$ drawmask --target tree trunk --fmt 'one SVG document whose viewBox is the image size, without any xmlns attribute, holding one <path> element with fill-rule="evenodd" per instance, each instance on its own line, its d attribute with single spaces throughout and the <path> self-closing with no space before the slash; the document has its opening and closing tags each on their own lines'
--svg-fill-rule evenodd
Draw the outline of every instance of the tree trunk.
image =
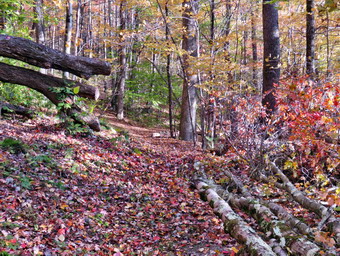
<svg viewBox="0 0 340 256">
<path fill-rule="evenodd" d="M 45 44 L 45 35 L 44 22 L 44 18 L 42 6 L 42 0 L 36 0 L 34 10 L 35 10 L 36 20 L 34 23 L 35 28 L 36 42 L 40 44 Z"/>
<path fill-rule="evenodd" d="M 100 60 L 77 56 L 68 55 L 59 51 L 53 49 L 36 43 L 27 39 L 5 35 L 0 35 L 0 56 L 2 56 L 15 59 L 20 60 L 38 67 L 45 68 L 52 68 L 72 73 L 76 75 L 87 79 L 94 75 L 100 74 L 107 75 L 111 74 L 111 65 L 108 63 Z"/>
<path fill-rule="evenodd" d="M 68 0 L 67 2 L 66 13 L 66 25 L 65 29 L 64 48 L 64 53 L 69 54 L 71 54 L 71 44 L 72 34 L 73 20 L 72 21 L 73 15 L 72 0 Z M 69 74 L 68 72 L 64 72 L 63 75 L 63 77 L 68 79 L 69 78 Z"/>
<path fill-rule="evenodd" d="M 4 114 L 10 114 L 14 113 L 18 115 L 25 116 L 23 117 L 31 118 L 33 117 L 33 113 L 30 109 L 20 106 L 15 105 L 8 103 L 0 101 L 0 117 Z"/>
<path fill-rule="evenodd" d="M 124 31 L 126 28 L 126 21 L 127 23 L 126 16 L 126 8 L 127 3 L 126 0 L 121 0 L 120 5 L 120 9 L 119 13 L 120 19 L 120 30 L 122 31 L 120 34 L 120 41 L 119 58 L 119 62 L 120 68 L 119 77 L 117 81 L 117 93 L 117 118 L 121 120 L 122 119 L 124 118 L 124 101 L 125 89 L 126 71 L 127 69 L 126 64 L 127 66 L 126 53 L 127 49 L 126 48 L 126 42 L 124 38 Z"/>
<path fill-rule="evenodd" d="M 76 27 L 75 36 L 74 51 L 74 55 L 77 56 L 78 54 L 78 49 L 80 41 L 79 42 L 80 36 L 81 23 L 82 11 L 82 4 L 81 0 L 77 0 L 76 18 Z"/>
<path fill-rule="evenodd" d="M 252 252 L 252 255 L 257 255 L 276 256 L 276 255 L 268 244 L 259 237 L 254 230 L 245 223 L 240 216 L 235 213 L 231 208 L 228 203 L 221 198 L 207 183 L 203 182 L 198 182 L 196 186 L 201 196 L 204 200 L 208 201 L 211 206 L 216 214 L 220 216 L 225 226 L 225 230 L 240 243 L 246 245 L 247 251 Z"/>
<path fill-rule="evenodd" d="M 259 200 L 249 195 L 247 196 L 239 196 L 224 189 L 220 186 L 214 186 L 215 191 L 233 207 L 246 212 L 250 215 L 256 220 L 258 224 L 258 228 L 263 232 L 267 232 L 268 238 L 272 239 L 276 239 L 281 242 L 284 241 L 286 247 L 290 248 L 290 252 L 296 255 L 315 255 L 320 249 L 317 245 L 309 241 L 304 237 L 299 234 L 295 233 L 292 228 L 286 223 L 282 223 L 279 219 L 266 205 L 262 203 L 262 200 Z M 278 252 L 284 253 L 283 249 L 279 245 L 274 243 L 273 246 L 273 250 L 279 254 Z M 299 237 L 299 239 L 295 238 Z"/>
<path fill-rule="evenodd" d="M 255 16 L 257 8 L 257 2 L 256 0 L 254 4 L 252 1 L 251 14 L 251 31 L 252 51 L 252 74 L 253 86 L 257 89 L 259 89 L 258 81 L 257 66 L 258 57 L 257 54 L 257 44 L 256 31 Z"/>
<path fill-rule="evenodd" d="M 279 84 L 280 73 L 280 69 L 279 65 L 280 59 L 280 40 L 279 36 L 278 13 L 278 2 L 272 3 L 270 4 L 271 0 L 263 0 L 263 36 L 264 44 L 263 67 L 263 86 L 262 90 L 264 97 L 262 103 L 267 109 L 267 114 L 272 114 L 276 109 L 276 100 L 274 94 L 274 84 Z"/>
<path fill-rule="evenodd" d="M 167 75 L 168 95 L 168 99 L 169 119 L 169 123 L 170 137 L 173 138 L 175 137 L 174 133 L 173 118 L 173 101 L 172 97 L 173 91 L 171 77 L 171 69 L 170 71 L 171 65 L 171 55 L 169 52 L 167 55 L 167 59 L 166 70 Z M 166 39 L 170 44 L 170 30 L 168 20 L 165 20 L 166 24 L 165 31 Z M 165 15 L 167 19 L 169 16 L 168 0 L 167 0 L 165 4 Z"/>
<path fill-rule="evenodd" d="M 189 62 L 190 57 L 198 57 L 198 45 L 197 30 L 196 21 L 194 17 L 198 10 L 198 0 L 184 0 L 183 3 L 184 10 L 183 13 L 183 23 L 184 31 L 183 38 L 182 47 L 186 52 L 183 56 L 183 66 L 184 78 L 182 96 L 181 114 L 180 125 L 180 139 L 187 141 L 195 141 L 196 121 L 196 112 L 197 106 L 196 85 L 198 81 L 198 75 L 194 72 L 190 70 L 190 60 Z"/>
<path fill-rule="evenodd" d="M 315 5 L 314 0 L 306 0 L 306 52 L 306 73 L 312 76 L 315 72 L 315 26 L 314 11 Z"/>
<path fill-rule="evenodd" d="M 283 188 L 291 195 L 293 199 L 303 207 L 317 214 L 321 219 L 319 226 L 321 228 L 323 224 L 326 224 L 328 228 L 331 232 L 335 234 L 335 238 L 338 244 L 340 241 L 340 222 L 333 214 L 331 210 L 314 200 L 307 197 L 291 183 L 289 179 L 284 174 L 275 164 L 276 163 L 271 162 L 270 165 L 271 169 L 283 182 Z"/>
<path fill-rule="evenodd" d="M 98 88 L 72 81 L 54 77 L 20 67 L 16 67 L 2 63 L 0 63 L 0 81 L 8 83 L 17 84 L 23 85 L 35 90 L 43 94 L 57 106 L 61 103 L 63 103 L 58 93 L 52 91 L 51 88 L 59 88 L 66 87 L 73 88 L 79 86 L 79 91 L 78 95 L 82 97 L 90 98 L 95 100 L 99 98 L 99 93 Z M 64 99 L 69 101 L 71 105 L 71 109 L 64 109 L 65 113 L 75 119 L 76 121 L 87 124 L 92 129 L 96 131 L 100 131 L 100 126 L 97 118 L 91 115 L 83 116 L 81 109 L 74 104 L 72 99 Z"/>
<path fill-rule="evenodd" d="M 100 94 L 98 88 L 87 84 L 64 79 L 55 77 L 48 75 L 42 74 L 36 71 L 19 67 L 16 67 L 0 62 L 0 80 L 4 82 L 23 85 L 40 92 L 49 94 L 49 89 L 55 87 L 60 88 L 65 87 L 72 88 L 79 87 L 79 91 L 78 96 L 90 99 L 97 100 Z M 48 97 L 50 96 L 43 94 Z"/>
</svg>

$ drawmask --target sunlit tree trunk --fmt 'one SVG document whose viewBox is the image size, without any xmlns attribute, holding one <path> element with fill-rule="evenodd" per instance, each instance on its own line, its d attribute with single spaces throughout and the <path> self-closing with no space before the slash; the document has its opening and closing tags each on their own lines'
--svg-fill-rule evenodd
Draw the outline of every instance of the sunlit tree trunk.
<svg viewBox="0 0 340 256">
<path fill-rule="evenodd" d="M 168 95 L 168 99 L 169 119 L 169 123 L 170 137 L 174 138 L 175 134 L 174 136 L 173 116 L 173 101 L 172 96 L 173 92 L 171 76 L 171 69 L 170 71 L 171 65 L 171 55 L 169 52 L 167 55 L 166 74 L 167 72 Z M 166 20 L 166 22 L 165 33 L 167 42 L 171 41 L 170 40 L 170 30 L 168 20 Z M 167 0 L 165 4 L 165 15 L 167 19 L 169 16 L 168 0 Z"/>
<path fill-rule="evenodd" d="M 76 18 L 76 27 L 75 36 L 74 51 L 74 55 L 77 56 L 78 54 L 78 50 L 80 43 L 80 35 L 81 23 L 83 10 L 82 0 L 77 0 Z"/>
<path fill-rule="evenodd" d="M 180 139 L 188 141 L 195 140 L 197 100 L 196 89 L 195 85 L 197 84 L 198 80 L 198 75 L 193 70 L 189 70 L 190 68 L 190 57 L 198 57 L 198 46 L 197 29 L 195 17 L 194 17 L 198 10 L 198 0 L 183 0 L 183 25 L 184 31 L 183 38 L 182 47 L 186 52 L 183 56 L 183 64 L 184 78 L 182 96 L 181 114 L 180 127 Z"/>
<path fill-rule="evenodd" d="M 315 5 L 314 0 L 306 0 L 306 52 L 306 73 L 312 76 L 315 72 L 315 26 L 314 11 Z"/>
<path fill-rule="evenodd" d="M 44 19 L 42 5 L 42 0 L 36 0 L 35 3 L 34 9 L 36 17 L 36 21 L 34 23 L 36 39 L 36 42 L 40 44 L 45 44 L 45 36 L 44 23 Z"/>
<path fill-rule="evenodd" d="M 258 59 L 257 52 L 257 45 L 256 30 L 255 16 L 257 9 L 257 1 L 253 2 L 252 1 L 251 14 L 251 31 L 252 51 L 252 62 L 253 66 L 252 70 L 253 74 L 252 75 L 253 85 L 257 90 L 259 87 L 258 83 L 257 64 Z"/>
<path fill-rule="evenodd" d="M 36 19 L 34 22 L 35 33 L 36 41 L 37 43 L 45 45 L 45 37 L 44 18 L 43 9 L 42 0 L 36 0 L 35 3 L 34 10 L 36 18 Z M 48 70 L 44 69 L 40 69 L 40 72 L 44 74 L 46 74 Z"/>
<path fill-rule="evenodd" d="M 120 69 L 119 76 L 117 80 L 117 118 L 119 119 L 123 119 L 124 117 L 124 103 L 125 85 L 127 65 L 126 56 L 126 43 L 124 37 L 124 32 L 123 32 L 126 28 L 126 4 L 127 4 L 126 0 L 121 0 L 120 5 L 119 15 L 120 17 L 120 28 L 121 32 L 120 34 L 119 59 L 119 63 Z"/>
<path fill-rule="evenodd" d="M 279 36 L 278 13 L 278 3 L 271 3 L 271 0 L 263 0 L 263 35 L 264 45 L 263 68 L 263 86 L 262 90 L 264 97 L 262 103 L 267 109 L 267 113 L 269 114 L 273 113 L 276 109 L 276 100 L 274 94 L 274 84 L 279 84 L 280 73 L 280 69 L 279 65 L 280 59 L 280 40 Z"/>
<path fill-rule="evenodd" d="M 5 29 L 5 25 L 6 21 L 5 18 L 5 14 L 3 10 L 0 10 L 0 30 L 1 30 Z"/>
<path fill-rule="evenodd" d="M 64 51 L 66 54 L 70 54 L 71 52 L 71 47 L 72 31 L 73 23 L 72 19 L 73 15 L 72 0 L 68 0 L 67 2 L 66 13 L 66 23 L 64 45 Z M 64 72 L 64 76 L 65 78 L 69 78 L 69 76 L 68 72 Z"/>
</svg>

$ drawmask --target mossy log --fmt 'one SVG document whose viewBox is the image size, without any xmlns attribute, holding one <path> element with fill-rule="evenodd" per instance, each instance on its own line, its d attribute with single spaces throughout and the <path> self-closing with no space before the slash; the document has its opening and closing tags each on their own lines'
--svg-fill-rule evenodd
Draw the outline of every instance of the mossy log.
<svg viewBox="0 0 340 256">
<path fill-rule="evenodd" d="M 197 183 L 196 187 L 203 199 L 207 200 L 213 209 L 215 213 L 221 218 L 225 226 L 225 230 L 241 244 L 244 244 L 247 249 L 247 252 L 250 252 L 250 255 L 258 255 L 273 256 L 277 254 L 273 252 L 271 247 L 250 227 L 247 224 L 243 219 L 232 210 L 228 203 L 219 196 L 215 190 L 210 187 L 207 183 L 201 181 Z"/>
<path fill-rule="evenodd" d="M 340 220 L 333 215 L 332 210 L 324 206 L 315 200 L 311 199 L 306 196 L 292 184 L 286 175 L 277 167 L 275 163 L 270 162 L 270 167 L 273 172 L 282 180 L 284 189 L 291 195 L 293 199 L 303 207 L 317 214 L 321 219 L 320 223 L 325 223 L 327 227 L 335 236 L 336 241 L 339 245 L 340 241 Z M 322 229 L 321 225 L 319 228 Z"/>
<path fill-rule="evenodd" d="M 33 111 L 25 107 L 20 106 L 11 104 L 6 102 L 1 102 L 0 100 L 0 116 L 3 114 L 10 114 L 14 113 L 21 116 L 28 118 L 33 118 Z"/>
<path fill-rule="evenodd" d="M 67 87 L 73 88 L 73 87 L 79 86 L 79 91 L 78 95 L 82 97 L 97 99 L 99 93 L 97 88 L 88 85 L 77 83 L 46 75 L 40 73 L 35 71 L 0 63 L 0 81 L 16 84 L 24 85 L 41 93 L 46 96 L 49 100 L 57 106 L 65 101 L 70 102 L 70 108 L 64 109 L 63 110 L 66 114 L 78 122 L 89 126 L 89 127 L 95 131 L 100 131 L 100 126 L 98 118 L 92 114 L 88 114 L 84 115 L 82 109 L 75 104 L 74 104 L 72 99 L 70 98 L 61 99 L 59 94 L 50 89 L 54 88 Z"/>
</svg>

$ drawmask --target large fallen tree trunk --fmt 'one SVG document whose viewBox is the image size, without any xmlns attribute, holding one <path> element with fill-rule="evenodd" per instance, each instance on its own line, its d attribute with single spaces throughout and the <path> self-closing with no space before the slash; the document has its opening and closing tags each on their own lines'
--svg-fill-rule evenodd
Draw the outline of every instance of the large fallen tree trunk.
<svg viewBox="0 0 340 256">
<path fill-rule="evenodd" d="M 93 115 L 84 116 L 81 109 L 73 103 L 72 99 L 65 95 L 64 98 L 52 89 L 55 88 L 67 87 L 72 88 L 79 86 L 79 91 L 78 95 L 84 97 L 94 99 L 96 100 L 99 96 L 99 92 L 97 88 L 92 86 L 72 81 L 45 75 L 35 71 L 0 63 L 0 81 L 16 84 L 24 85 L 41 93 L 57 106 L 58 106 L 62 103 L 69 102 L 69 107 L 61 110 L 78 122 L 88 125 L 92 129 L 96 131 L 100 130 L 99 120 Z"/>
<path fill-rule="evenodd" d="M 317 245 L 309 241 L 304 237 L 300 234 L 298 234 L 293 231 L 293 227 L 291 227 L 286 223 L 282 221 L 267 207 L 259 200 L 251 196 L 239 196 L 224 189 L 221 186 L 215 185 L 215 189 L 218 194 L 224 199 L 228 201 L 233 208 L 237 208 L 246 212 L 252 216 L 256 220 L 259 225 L 259 228 L 271 238 L 278 240 L 281 246 L 289 248 L 289 251 L 295 255 L 300 255 L 302 256 L 309 255 L 311 256 L 316 254 L 320 249 Z M 277 250 L 278 249 L 279 245 L 276 245 Z"/>
<path fill-rule="evenodd" d="M 229 171 L 225 169 L 224 174 L 230 179 L 228 183 L 228 190 L 232 189 L 236 186 L 237 191 L 242 194 L 243 200 L 238 202 L 243 202 L 244 205 L 248 205 L 255 209 L 256 212 L 264 206 L 266 207 L 281 220 L 293 230 L 297 233 L 300 234 L 306 235 L 309 239 L 314 238 L 314 233 L 312 229 L 306 224 L 302 221 L 293 216 L 292 214 L 288 213 L 286 209 L 280 205 L 270 200 L 264 200 L 260 198 L 254 199 L 248 189 L 246 189 L 242 182 Z M 339 245 L 339 232 L 338 230 L 339 220 L 333 216 L 329 216 L 329 218 L 323 221 L 328 221 L 327 225 L 329 230 L 335 234 L 335 240 Z M 315 249 L 315 245 L 308 243 L 299 244 L 293 243 L 291 249 L 294 250 L 298 250 L 302 252 L 307 249 L 313 252 L 313 245 Z M 325 247 L 328 254 L 326 255 L 336 255 L 335 250 L 333 246 L 329 244 L 323 244 L 322 247 Z M 281 189 L 285 188 L 285 184 L 274 182 L 274 185 Z M 261 176 L 259 177 L 261 180 L 270 183 L 269 179 Z M 262 205 L 261 207 L 255 207 L 255 202 L 258 201 Z M 282 176 L 286 182 L 289 182 L 288 178 L 281 172 Z M 316 200 L 314 204 L 318 204 Z M 319 229 L 321 229 L 320 224 L 319 225 Z M 295 187 L 293 184 L 290 185 Z M 225 195 L 227 193 L 222 193 Z M 254 204 L 254 206 L 250 205 Z M 268 217 L 265 218 L 269 219 Z"/>
<path fill-rule="evenodd" d="M 212 207 L 215 213 L 220 216 L 225 226 L 226 231 L 232 236 L 240 243 L 246 245 L 247 251 L 251 252 L 251 255 L 258 255 L 275 256 L 276 254 L 268 244 L 258 236 L 256 232 L 243 221 L 242 218 L 233 211 L 227 202 L 222 199 L 207 183 L 201 181 L 197 183 L 196 187 L 203 199 L 207 200 Z"/>
<path fill-rule="evenodd" d="M 65 87 L 72 88 L 79 87 L 79 91 L 77 95 L 81 97 L 97 100 L 100 94 L 98 88 L 82 83 L 70 80 L 64 79 L 59 78 L 47 75 L 31 70 L 19 67 L 12 66 L 0 62 L 0 81 L 15 84 L 23 85 L 35 90 L 43 94 L 47 97 L 54 103 L 57 101 L 54 98 L 54 93 L 50 90 L 54 87 L 58 87 L 60 88 Z"/>
<path fill-rule="evenodd" d="M 282 220 L 286 221 L 285 222 L 290 228 L 295 229 L 300 233 L 306 235 L 312 235 L 312 231 L 310 227 L 300 220 L 296 218 L 289 213 L 281 206 L 273 202 L 259 199 L 261 203 L 262 204 L 270 209 L 271 213 L 272 212 Z M 235 187 L 243 196 L 248 197 L 252 197 L 251 193 L 246 189 L 242 182 L 229 171 L 224 169 L 224 173 L 230 180 L 228 187 L 232 188 Z M 260 179 L 265 181 L 268 182 L 268 179 L 261 176 L 260 175 Z M 282 187 L 281 185 L 280 188 Z"/>
<path fill-rule="evenodd" d="M 292 184 L 286 175 L 277 167 L 275 163 L 270 162 L 270 166 L 273 172 L 282 180 L 284 189 L 291 195 L 293 199 L 303 207 L 317 214 L 321 219 L 319 226 L 319 229 L 321 229 L 323 224 L 326 224 L 328 228 L 331 232 L 335 234 L 336 243 L 340 243 L 340 219 L 335 218 L 331 210 L 322 205 L 316 201 L 311 199 L 306 196 Z"/>
<path fill-rule="evenodd" d="M 283 248 L 289 248 L 290 253 L 303 256 L 308 255 L 314 255 L 321 250 L 317 245 L 308 240 L 300 234 L 295 233 L 292 228 L 288 226 L 285 222 L 280 221 L 275 214 L 258 200 L 250 196 L 239 196 L 224 189 L 220 185 L 212 184 L 208 187 L 214 190 L 221 198 L 225 200 L 234 208 L 245 211 L 253 217 L 257 221 L 258 225 L 262 232 L 267 234 L 268 240 L 270 239 L 270 244 L 276 254 L 281 255 L 289 255 Z M 330 247 L 329 250 L 333 250 Z"/>
<path fill-rule="evenodd" d="M 96 59 L 70 55 L 61 52 L 40 44 L 34 42 L 27 39 L 5 35 L 0 34 L 0 56 L 2 56 L 15 59 L 20 60 L 38 67 L 45 68 L 52 68 L 68 72 L 87 79 L 94 75 L 109 75 L 111 71 L 111 67 L 109 63 Z"/>
<path fill-rule="evenodd" d="M 0 116 L 3 114 L 10 114 L 14 113 L 18 115 L 20 115 L 24 117 L 31 118 L 33 117 L 33 113 L 30 109 L 20 106 L 15 105 L 8 103 L 0 101 Z"/>
</svg>

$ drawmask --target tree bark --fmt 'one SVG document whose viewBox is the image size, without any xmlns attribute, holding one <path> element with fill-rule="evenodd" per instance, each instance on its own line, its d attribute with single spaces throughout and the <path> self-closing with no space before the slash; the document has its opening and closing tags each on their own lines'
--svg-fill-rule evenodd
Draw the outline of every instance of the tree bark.
<svg viewBox="0 0 340 256">
<path fill-rule="evenodd" d="M 198 57 L 198 45 L 197 30 L 196 21 L 194 17 L 198 10 L 198 0 L 184 0 L 183 3 L 184 10 L 183 13 L 183 24 L 184 30 L 182 47 L 186 52 L 183 56 L 183 64 L 184 78 L 182 96 L 181 114 L 180 125 L 180 139 L 187 141 L 195 141 L 196 121 L 197 100 L 195 84 L 196 85 L 198 81 L 198 76 L 194 71 L 189 71 L 190 67 L 190 63 L 189 61 L 190 57 Z"/>
<path fill-rule="evenodd" d="M 65 87 L 74 88 L 79 86 L 79 92 L 77 95 L 81 97 L 97 100 L 100 94 L 98 88 L 90 85 L 70 80 L 67 80 L 47 75 L 31 70 L 19 67 L 16 67 L 6 64 L 0 62 L 0 81 L 16 84 L 23 85 L 42 93 L 46 92 L 48 94 L 49 89 L 55 87 Z M 48 97 L 45 93 L 44 95 Z"/>
<path fill-rule="evenodd" d="M 36 42 L 40 44 L 44 44 L 45 42 L 45 35 L 44 22 L 44 18 L 42 6 L 42 0 L 36 0 L 35 2 L 34 11 L 35 9 L 36 20 L 34 24 L 35 28 L 36 36 Z"/>
<path fill-rule="evenodd" d="M 315 72 L 315 26 L 314 11 L 315 5 L 314 0 L 306 0 L 306 52 L 306 73 L 312 76 Z"/>
<path fill-rule="evenodd" d="M 306 196 L 292 184 L 286 176 L 275 164 L 271 161 L 270 166 L 273 171 L 283 182 L 283 186 L 286 191 L 289 192 L 293 199 L 303 207 L 317 214 L 321 219 L 320 224 L 326 224 L 329 230 L 335 234 L 335 238 L 338 243 L 340 242 L 340 221 L 334 217 L 332 211 L 316 201 L 311 199 Z M 319 224 L 320 230 L 322 228 Z"/>
<path fill-rule="evenodd" d="M 80 31 L 81 27 L 82 13 L 83 5 L 81 0 L 77 0 L 76 17 L 75 39 L 74 48 L 74 55 L 77 56 L 78 54 L 78 50 L 80 42 Z"/>
<path fill-rule="evenodd" d="M 259 87 L 258 83 L 257 64 L 258 60 L 257 51 L 257 45 L 256 30 L 255 17 L 257 9 L 257 1 L 252 1 L 251 12 L 251 31 L 252 51 L 252 71 L 253 85 L 257 90 Z"/>
<path fill-rule="evenodd" d="M 96 100 L 99 96 L 98 88 L 89 85 L 83 84 L 69 80 L 66 80 L 47 75 L 45 75 L 35 71 L 0 63 L 0 81 L 14 84 L 18 84 L 26 86 L 39 92 L 46 96 L 50 100 L 56 105 L 57 105 L 63 102 L 59 97 L 59 95 L 51 90 L 51 88 L 66 87 L 73 88 L 79 86 L 79 92 L 77 95 L 88 98 Z M 95 116 L 89 115 L 84 117 L 80 108 L 73 103 L 71 109 L 65 109 L 64 112 L 79 122 L 87 124 L 90 128 L 96 131 L 100 130 L 99 120 Z M 69 100 L 72 102 L 72 99 Z"/>
<path fill-rule="evenodd" d="M 220 216 L 225 226 L 225 230 L 240 243 L 245 245 L 248 251 L 253 253 L 251 254 L 256 255 L 276 256 L 276 255 L 268 244 L 259 237 L 256 232 L 243 221 L 242 218 L 233 211 L 227 202 L 222 199 L 207 183 L 203 182 L 198 182 L 196 186 L 201 196 L 204 200 L 208 201 L 211 206 L 216 214 Z"/>
<path fill-rule="evenodd" d="M 66 15 L 66 22 L 64 44 L 64 53 L 69 54 L 71 54 L 71 48 L 72 36 L 73 18 L 73 13 L 72 0 L 67 0 Z M 69 74 L 68 72 L 64 72 L 63 74 L 64 78 L 69 78 Z"/>
<path fill-rule="evenodd" d="M 169 125 L 170 137 L 173 138 L 175 137 L 174 133 L 173 116 L 173 101 L 172 97 L 173 91 L 171 76 L 171 69 L 170 71 L 171 65 L 171 55 L 169 52 L 167 55 L 167 59 L 166 70 L 167 75 L 168 95 L 168 100 L 169 120 Z M 165 4 L 165 15 L 167 19 L 166 18 L 165 25 L 165 34 L 167 42 L 170 44 L 170 31 L 168 19 L 169 15 L 168 0 L 167 0 Z"/>
<path fill-rule="evenodd" d="M 117 82 L 116 89 L 117 87 L 117 95 L 116 99 L 117 99 L 116 105 L 117 113 L 117 118 L 121 120 L 122 119 L 124 118 L 124 104 L 125 86 L 127 65 L 126 52 L 127 52 L 126 45 L 123 32 L 126 28 L 126 21 L 127 23 L 126 14 L 126 4 L 127 4 L 126 0 L 121 0 L 120 5 L 119 13 L 120 25 L 120 30 L 122 31 L 120 34 L 119 58 L 119 65 L 120 67 L 119 76 L 116 82 Z"/>
<path fill-rule="evenodd" d="M 237 208 L 243 210 L 249 214 L 257 221 L 259 228 L 264 232 L 269 232 L 269 237 L 277 240 L 284 244 L 284 247 L 289 247 L 292 254 L 301 256 L 308 255 L 312 256 L 316 254 L 320 249 L 317 245 L 309 241 L 304 237 L 299 234 L 295 233 L 290 226 L 286 223 L 279 221 L 279 217 L 275 215 L 272 211 L 259 200 L 251 196 L 239 196 L 229 192 L 219 186 L 216 186 L 216 192 L 224 199 L 228 201 L 233 208 Z M 275 252 L 279 254 L 284 254 L 284 250 L 277 243 L 273 243 L 272 247 Z M 297 236 L 300 239 L 296 239 Z"/>
<path fill-rule="evenodd" d="M 77 56 L 69 55 L 26 39 L 5 35 L 0 35 L 0 56 L 2 56 L 15 59 L 20 60 L 38 67 L 45 68 L 52 68 L 73 73 L 73 74 L 87 79 L 94 75 L 102 74 L 103 75 L 109 75 L 111 72 L 111 65 L 108 63 L 100 60 Z"/>
<path fill-rule="evenodd" d="M 30 109 L 20 106 L 15 105 L 8 103 L 0 101 L 0 115 L 10 113 L 8 114 L 14 113 L 18 115 L 25 116 L 23 117 L 31 118 L 33 117 L 33 113 Z"/>
<path fill-rule="evenodd" d="M 263 69 L 263 86 L 262 90 L 264 97 L 262 103 L 267 109 L 267 114 L 272 114 L 276 109 L 276 100 L 274 94 L 274 84 L 279 84 L 280 73 L 280 69 L 279 65 L 280 59 L 280 40 L 279 36 L 278 13 L 278 2 L 272 3 L 271 4 L 271 0 L 263 0 L 263 38 L 264 42 Z"/>
</svg>

